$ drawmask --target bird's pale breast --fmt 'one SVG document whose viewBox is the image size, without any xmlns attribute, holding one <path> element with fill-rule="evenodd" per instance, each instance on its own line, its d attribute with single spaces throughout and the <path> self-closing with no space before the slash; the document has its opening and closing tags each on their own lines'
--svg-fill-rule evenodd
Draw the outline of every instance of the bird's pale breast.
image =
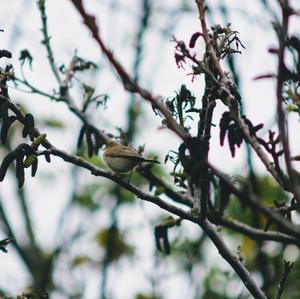
<svg viewBox="0 0 300 299">
<path fill-rule="evenodd" d="M 131 171 L 134 167 L 138 165 L 139 161 L 132 159 L 120 157 L 113 157 L 105 156 L 105 158 L 104 158 L 107 164 L 114 172 L 119 173 L 127 173 Z"/>
</svg>

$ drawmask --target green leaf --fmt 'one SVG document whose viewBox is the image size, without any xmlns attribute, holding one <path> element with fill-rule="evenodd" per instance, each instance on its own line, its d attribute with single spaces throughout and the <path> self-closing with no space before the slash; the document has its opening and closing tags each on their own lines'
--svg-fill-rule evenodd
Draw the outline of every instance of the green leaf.
<svg viewBox="0 0 300 299">
<path fill-rule="evenodd" d="M 51 118 L 47 119 L 44 119 L 42 122 L 43 125 L 56 129 L 63 129 L 65 128 L 65 124 L 61 121 L 57 119 Z"/>
<path fill-rule="evenodd" d="M 74 202 L 79 205 L 91 211 L 94 211 L 98 209 L 99 208 L 99 204 L 93 201 L 92 194 L 86 193 L 83 194 L 76 194 L 74 198 Z"/>
<path fill-rule="evenodd" d="M 75 256 L 71 261 L 71 267 L 73 268 L 84 265 L 89 264 L 93 262 L 91 258 L 87 256 L 83 255 L 77 255 L 79 256 Z"/>
<path fill-rule="evenodd" d="M 134 249 L 131 245 L 127 244 L 124 238 L 124 234 L 119 231 L 119 229 L 114 226 L 98 231 L 95 237 L 96 241 L 100 247 L 101 246 L 106 252 L 106 261 L 110 263 L 114 262 L 125 256 L 132 256 L 134 253 Z"/>
</svg>

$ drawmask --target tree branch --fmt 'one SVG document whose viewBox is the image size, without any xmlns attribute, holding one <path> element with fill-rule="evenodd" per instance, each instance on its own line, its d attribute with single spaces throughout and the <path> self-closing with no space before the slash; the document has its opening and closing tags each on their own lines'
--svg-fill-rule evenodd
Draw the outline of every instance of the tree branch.
<svg viewBox="0 0 300 299">
<path fill-rule="evenodd" d="M 262 291 L 257 285 L 253 279 L 250 273 L 243 264 L 237 257 L 234 257 L 224 243 L 221 237 L 207 220 L 206 220 L 200 225 L 204 231 L 212 241 L 215 245 L 219 251 L 220 255 L 229 263 L 243 282 L 245 286 L 255 299 L 267 299 L 266 295 Z"/>
<path fill-rule="evenodd" d="M 120 63 L 116 59 L 110 50 L 106 46 L 103 42 L 99 34 L 99 30 L 94 16 L 87 14 L 83 6 L 82 0 L 70 0 L 74 5 L 82 17 L 84 23 L 88 28 L 91 32 L 93 37 L 101 50 L 109 61 L 118 74 L 123 84 L 124 89 L 130 92 L 139 94 L 142 98 L 151 103 L 153 108 L 159 110 L 165 118 L 167 122 L 167 127 L 180 137 L 182 140 L 186 141 L 191 138 L 190 134 L 185 131 L 177 122 L 173 117 L 169 109 L 165 106 L 161 100 L 161 97 L 157 96 L 154 97 L 149 91 L 143 88 L 135 81 L 131 77 L 126 71 Z"/>
<path fill-rule="evenodd" d="M 286 120 L 285 113 L 283 106 L 284 100 L 282 95 L 284 82 L 285 82 L 286 72 L 287 69 L 284 61 L 286 44 L 287 43 L 289 22 L 289 18 L 291 14 L 291 10 L 288 0 L 278 1 L 281 8 L 282 20 L 282 24 L 278 30 L 277 34 L 279 42 L 278 58 L 277 81 L 276 91 L 277 101 L 277 107 L 278 127 L 281 141 L 284 153 L 285 162 L 291 185 L 291 190 L 299 203 L 300 198 L 299 189 L 296 184 L 291 162 L 290 150 L 289 143 L 289 139 L 288 124 Z"/>
<path fill-rule="evenodd" d="M 230 250 L 225 245 L 221 237 L 209 221 L 201 219 L 199 214 L 190 213 L 176 206 L 170 204 L 163 200 L 159 197 L 145 192 L 119 177 L 106 172 L 81 158 L 75 155 L 71 155 L 54 147 L 46 138 L 42 144 L 47 150 L 40 152 L 39 155 L 50 154 L 60 157 L 65 161 L 89 170 L 93 175 L 107 178 L 113 181 L 122 187 L 136 195 L 139 198 L 146 201 L 151 202 L 163 209 L 183 219 L 186 219 L 199 225 L 209 237 L 218 249 L 221 255 L 233 268 L 239 276 L 248 290 L 257 298 L 265 299 L 265 296 L 252 278 L 251 275 L 241 262 L 231 254 Z M 8 99 L 7 100 L 10 108 L 17 116 L 20 122 L 24 124 L 24 115 L 22 111 Z M 37 136 L 40 134 L 37 128 L 34 129 Z"/>
<path fill-rule="evenodd" d="M 285 285 L 286 280 L 288 275 L 294 264 L 284 260 L 284 268 L 280 281 L 278 288 L 278 292 L 276 298 L 276 299 L 280 299 L 283 293 Z"/>
<path fill-rule="evenodd" d="M 268 231 L 266 232 L 260 229 L 258 229 L 240 222 L 236 220 L 230 218 L 216 213 L 212 213 L 212 215 L 209 215 L 209 220 L 217 225 L 221 225 L 232 230 L 240 233 L 247 236 L 253 240 L 262 241 L 274 241 L 279 242 L 283 244 L 291 244 L 300 245 L 300 241 L 299 239 L 280 232 L 274 231 Z"/>
<path fill-rule="evenodd" d="M 47 51 L 48 58 L 50 66 L 55 77 L 59 85 L 61 84 L 61 81 L 59 73 L 56 64 L 54 60 L 53 52 L 50 44 L 50 40 L 51 38 L 48 33 L 47 18 L 46 12 L 45 9 L 45 0 L 40 0 L 37 2 L 41 17 L 42 24 L 42 28 L 41 30 L 43 34 L 44 39 L 42 41 L 43 45 L 44 44 Z"/>
<path fill-rule="evenodd" d="M 299 239 L 300 237 L 300 228 L 292 223 L 286 219 L 280 214 L 270 208 L 266 207 L 262 205 L 257 197 L 250 193 L 243 192 L 238 189 L 231 181 L 229 177 L 216 168 L 209 162 L 209 167 L 212 172 L 218 177 L 226 182 L 230 187 L 231 192 L 244 203 L 258 210 L 276 223 L 289 234 Z"/>
<path fill-rule="evenodd" d="M 106 172 L 98 168 L 92 164 L 74 155 L 70 155 L 63 151 L 53 148 L 47 150 L 52 154 L 60 157 L 64 160 L 89 170 L 93 175 L 107 178 L 113 181 L 122 187 L 136 195 L 139 198 L 146 201 L 151 202 L 163 209 L 183 219 L 189 220 L 199 225 L 209 237 L 218 249 L 221 255 L 233 268 L 242 280 L 246 287 L 255 298 L 262 298 L 266 299 L 266 297 L 256 284 L 248 271 L 240 261 L 233 256 L 222 240 L 222 239 L 210 222 L 206 220 L 202 221 L 198 216 L 193 216 L 184 210 L 173 205 L 169 204 L 158 197 L 144 192 L 128 182 L 115 175 Z"/>
<path fill-rule="evenodd" d="M 283 185 L 275 169 L 264 151 L 254 136 L 251 136 L 249 130 L 244 121 L 240 116 L 239 106 L 235 98 L 230 91 L 230 82 L 228 78 L 224 72 L 220 64 L 217 56 L 213 48 L 211 40 L 209 36 L 208 29 L 206 23 L 205 15 L 204 0 L 196 0 L 197 8 L 198 6 L 199 17 L 202 29 L 202 35 L 205 42 L 207 51 L 210 56 L 216 70 L 220 78 L 219 86 L 226 96 L 227 101 L 227 105 L 229 108 L 232 117 L 236 123 L 242 131 L 247 142 L 249 143 L 265 166 L 266 168 L 276 180 L 278 182 Z"/>
</svg>

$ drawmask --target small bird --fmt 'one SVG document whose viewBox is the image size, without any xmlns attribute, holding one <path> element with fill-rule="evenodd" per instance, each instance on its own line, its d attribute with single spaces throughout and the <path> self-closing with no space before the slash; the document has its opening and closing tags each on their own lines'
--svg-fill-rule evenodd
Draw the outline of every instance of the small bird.
<svg viewBox="0 0 300 299">
<path fill-rule="evenodd" d="M 155 163 L 161 164 L 156 160 L 149 159 L 145 159 L 142 155 L 132 148 L 118 143 L 112 140 L 111 139 L 103 150 L 103 158 L 106 163 L 113 172 L 122 174 L 123 173 L 127 173 L 132 172 L 135 167 L 139 164 L 144 162 Z"/>
</svg>

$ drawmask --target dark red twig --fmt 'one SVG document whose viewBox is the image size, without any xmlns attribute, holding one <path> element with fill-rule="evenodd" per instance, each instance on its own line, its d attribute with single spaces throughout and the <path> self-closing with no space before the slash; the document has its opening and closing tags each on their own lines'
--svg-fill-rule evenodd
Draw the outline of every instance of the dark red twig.
<svg viewBox="0 0 300 299">
<path fill-rule="evenodd" d="M 82 2 L 82 0 L 70 0 L 74 5 L 82 17 L 84 24 L 88 27 L 91 32 L 93 37 L 97 43 L 101 50 L 105 55 L 118 74 L 123 84 L 125 90 L 130 92 L 139 94 L 142 98 L 151 103 L 154 108 L 159 110 L 165 118 L 167 123 L 167 127 L 178 135 L 182 140 L 186 141 L 190 139 L 190 135 L 177 123 L 168 109 L 163 103 L 160 96 L 153 96 L 147 89 L 143 88 L 130 76 L 119 62 L 114 56 L 112 52 L 108 49 L 101 38 L 99 33 L 99 29 L 97 25 L 95 16 L 91 15 L 86 12 Z"/>
</svg>

